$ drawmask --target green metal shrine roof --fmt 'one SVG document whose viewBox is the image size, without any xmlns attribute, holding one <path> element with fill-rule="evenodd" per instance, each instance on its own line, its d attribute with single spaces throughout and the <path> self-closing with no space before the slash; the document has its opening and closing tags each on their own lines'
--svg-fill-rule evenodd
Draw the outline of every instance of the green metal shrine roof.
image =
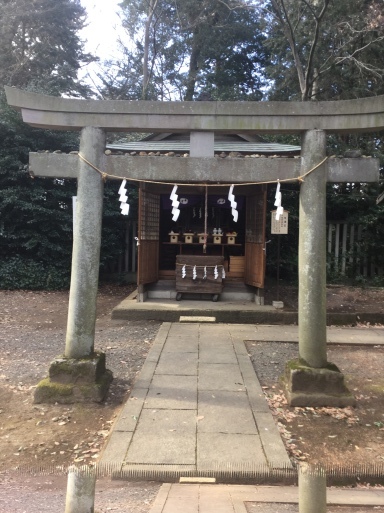
<svg viewBox="0 0 384 513">
<path fill-rule="evenodd" d="M 301 149 L 300 146 L 289 145 L 273 143 L 249 142 L 233 142 L 215 141 L 214 146 L 215 153 L 225 152 L 226 153 L 234 152 L 250 154 L 286 154 L 299 153 Z M 189 141 L 155 141 L 147 140 L 145 141 L 130 142 L 124 143 L 108 144 L 107 149 L 118 151 L 130 152 L 134 151 L 157 152 L 190 152 L 190 145 Z"/>
</svg>

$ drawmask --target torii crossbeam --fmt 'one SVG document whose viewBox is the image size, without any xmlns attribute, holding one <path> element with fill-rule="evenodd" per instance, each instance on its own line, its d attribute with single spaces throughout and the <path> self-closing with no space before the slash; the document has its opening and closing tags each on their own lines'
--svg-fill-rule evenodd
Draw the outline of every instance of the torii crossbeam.
<svg viewBox="0 0 384 513">
<path fill-rule="evenodd" d="M 173 102 L 76 100 L 45 96 L 6 87 L 7 103 L 21 111 L 24 121 L 33 126 L 52 129 L 81 131 L 80 154 L 96 167 L 108 173 L 133 179 L 193 183 L 219 182 L 226 183 L 257 182 L 288 178 L 297 178 L 324 161 L 326 154 L 326 133 L 377 131 L 384 129 L 384 96 L 337 102 Z M 287 394 L 290 404 L 300 406 L 328 405 L 345 406 L 355 402 L 345 387 L 342 374 L 328 363 L 326 353 L 326 182 L 373 182 L 379 180 L 379 163 L 377 159 L 359 158 L 354 159 L 329 159 L 304 179 L 300 192 L 299 264 L 299 361 L 289 368 L 287 379 Z M 55 384 L 63 379 L 63 362 L 77 377 L 84 371 L 72 371 L 86 360 L 98 369 L 85 377 L 91 388 L 101 376 L 108 383 L 102 359 L 93 360 L 102 212 L 103 178 L 75 155 L 30 154 L 30 168 L 36 176 L 78 178 L 77 222 L 75 230 L 65 358 L 56 360 L 50 370 L 50 381 L 37 388 L 35 400 L 51 400 L 63 402 L 62 398 L 50 395 Z M 217 133 L 300 133 L 302 137 L 301 159 L 246 159 L 216 160 L 213 154 L 213 135 Z M 141 132 L 191 132 L 191 157 L 187 159 L 146 157 L 136 158 L 104 155 L 106 131 Z M 68 400 L 80 400 L 79 392 L 74 383 L 68 383 L 74 391 Z M 101 400 L 102 394 L 91 394 L 83 398 Z"/>
</svg>

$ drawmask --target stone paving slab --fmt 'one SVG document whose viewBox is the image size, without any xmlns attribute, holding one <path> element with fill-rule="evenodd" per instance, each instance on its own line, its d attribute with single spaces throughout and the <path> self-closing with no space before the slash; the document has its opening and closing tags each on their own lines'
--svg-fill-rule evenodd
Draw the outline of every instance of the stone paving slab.
<svg viewBox="0 0 384 513">
<path fill-rule="evenodd" d="M 239 391 L 245 390 L 242 376 L 238 365 L 235 364 L 200 363 L 199 368 L 199 390 L 216 390 Z"/>
<path fill-rule="evenodd" d="M 292 504 L 298 504 L 298 487 L 277 486 L 223 485 L 195 484 L 191 485 L 181 484 L 168 484 L 163 484 L 149 513 L 178 513 L 188 511 L 188 513 L 247 513 L 245 502 Z M 335 489 L 337 488 L 327 489 L 327 503 L 335 505 L 365 506 L 369 507 L 384 506 L 384 490 Z M 184 504 L 194 505 L 194 509 L 185 510 Z"/>
<path fill-rule="evenodd" d="M 190 410 L 147 410 L 143 409 L 137 427 L 128 450 L 125 463 L 166 464 L 196 464 L 195 454 L 196 424 L 196 411 Z"/>
<path fill-rule="evenodd" d="M 236 354 L 233 348 L 228 346 L 224 347 L 216 347 L 214 345 L 206 347 L 203 346 L 199 352 L 199 363 L 213 363 L 232 364 L 237 365 L 237 361 Z"/>
<path fill-rule="evenodd" d="M 187 410 L 197 410 L 197 376 L 193 376 L 187 375 L 183 376 L 175 375 L 157 375 L 155 374 L 148 392 L 144 407 L 148 409 Z"/>
<path fill-rule="evenodd" d="M 289 467 L 289 462 L 285 448 L 285 447 L 281 439 L 275 422 L 270 412 L 259 412 L 254 413 L 259 431 L 259 434 L 268 463 L 274 468 L 285 468 Z"/>
<path fill-rule="evenodd" d="M 114 426 L 113 430 L 114 432 L 119 431 L 132 432 L 135 430 L 139 416 L 144 405 L 145 400 L 147 396 L 148 389 L 142 388 L 135 388 L 121 411 L 119 416 Z"/>
<path fill-rule="evenodd" d="M 197 352 L 168 352 L 162 354 L 157 365 L 155 372 L 157 374 L 167 374 L 172 375 L 177 374 L 186 376 L 191 375 L 197 375 L 198 356 Z"/>
<path fill-rule="evenodd" d="M 235 433 L 197 433 L 197 467 L 202 469 L 217 468 L 224 467 L 230 464 L 241 470 L 243 465 L 245 469 L 253 465 L 264 464 L 268 464 L 261 444 L 260 438 L 257 434 L 251 435 Z"/>
<path fill-rule="evenodd" d="M 198 423 L 198 433 L 228 433 L 251 434 L 258 434 L 255 422 L 251 411 L 249 407 L 248 397 L 246 392 L 239 392 L 219 390 L 214 391 L 202 390 L 199 393 L 198 418 L 203 417 Z"/>
</svg>

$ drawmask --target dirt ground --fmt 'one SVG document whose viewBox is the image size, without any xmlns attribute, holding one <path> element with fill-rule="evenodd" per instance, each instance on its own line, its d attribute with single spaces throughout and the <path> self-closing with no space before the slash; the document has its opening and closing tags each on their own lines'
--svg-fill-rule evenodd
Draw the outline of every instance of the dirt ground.
<svg viewBox="0 0 384 513">
<path fill-rule="evenodd" d="M 106 401 L 100 405 L 45 405 L 33 404 L 32 395 L 36 383 L 47 375 L 50 361 L 64 351 L 68 292 L 0 291 L 0 479 L 3 485 L 0 489 L 0 513 L 26 511 L 22 501 L 17 509 L 17 503 L 8 504 L 5 490 L 30 489 L 48 490 L 48 482 L 55 482 L 55 468 L 75 463 L 79 464 L 97 462 L 111 427 L 139 372 L 160 324 L 156 322 L 116 321 L 110 319 L 111 309 L 131 292 L 132 287 L 104 285 L 99 290 L 95 348 L 107 352 L 107 367 L 113 371 L 115 377 Z M 293 344 L 264 344 L 253 341 L 248 348 L 287 447 L 293 459 L 349 465 L 371 462 L 381 463 L 384 459 L 384 374 L 384 350 L 378 347 L 370 348 L 330 347 L 329 360 L 337 364 L 345 372 L 348 386 L 358 398 L 358 407 L 354 409 L 336 409 L 290 408 L 286 406 L 278 381 L 285 361 L 294 356 L 297 349 Z M 352 289 L 348 287 L 332 287 L 327 290 L 329 307 L 336 311 L 382 311 L 384 289 Z M 137 488 L 132 484 L 125 491 L 124 505 L 130 504 L 133 512 L 147 513 L 159 487 L 159 483 L 144 483 Z M 128 511 L 118 504 L 107 505 L 110 487 L 117 487 L 117 483 L 108 485 L 100 484 L 98 511 Z M 27 479 L 12 471 L 21 468 L 52 468 L 52 474 L 35 482 L 31 476 Z M 294 308 L 297 295 L 294 288 L 289 288 L 290 307 Z M 46 511 L 43 491 L 41 505 L 33 510 L 29 501 L 29 511 Z"/>
<path fill-rule="evenodd" d="M 356 469 L 367 464 L 381 465 L 384 472 L 384 347 L 356 347 L 333 345 L 328 348 L 328 359 L 343 371 L 348 388 L 357 398 L 357 408 L 292 408 L 287 405 L 279 380 L 284 370 L 285 362 L 297 357 L 297 344 L 270 342 L 247 342 L 247 348 L 281 434 L 292 460 L 316 463 L 334 467 L 341 466 L 353 475 Z"/>
<path fill-rule="evenodd" d="M 371 287 L 359 288 L 350 286 L 336 285 L 328 285 L 326 290 L 327 312 L 338 313 L 383 313 L 384 295 L 384 287 L 369 288 Z M 278 290 L 274 280 L 269 278 L 266 282 L 265 295 L 266 304 L 271 304 L 273 300 L 283 300 L 285 310 L 297 310 L 298 306 L 298 291 L 297 286 L 291 285 L 281 284 Z"/>
</svg>

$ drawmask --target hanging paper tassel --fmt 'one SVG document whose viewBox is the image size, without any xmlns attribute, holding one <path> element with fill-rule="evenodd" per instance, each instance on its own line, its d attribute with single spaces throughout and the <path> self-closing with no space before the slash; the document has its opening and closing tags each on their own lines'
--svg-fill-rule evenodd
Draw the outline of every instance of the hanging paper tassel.
<svg viewBox="0 0 384 513">
<path fill-rule="evenodd" d="M 237 206 L 237 202 L 235 201 L 235 197 L 233 193 L 234 185 L 231 185 L 229 190 L 228 199 L 230 202 L 232 211 L 233 221 L 236 222 L 238 221 L 238 215 Z"/>
<path fill-rule="evenodd" d="M 280 191 L 280 183 L 278 179 L 277 184 L 277 185 L 275 197 L 275 201 L 274 205 L 277 207 L 276 211 L 276 215 L 275 219 L 278 221 L 281 215 L 283 215 L 284 211 L 283 207 L 281 205 L 282 199 L 282 195 Z"/>
<path fill-rule="evenodd" d="M 193 211 L 193 218 L 197 217 L 196 216 L 196 209 L 194 206 Z"/>
<path fill-rule="evenodd" d="M 214 278 L 215 280 L 218 278 L 219 272 L 218 274 L 218 269 L 217 264 L 214 269 Z"/>
<path fill-rule="evenodd" d="M 129 204 L 127 204 L 128 198 L 126 186 L 126 180 L 123 180 L 118 192 L 119 196 L 120 205 L 121 213 L 124 215 L 128 215 L 129 211 Z"/>
<path fill-rule="evenodd" d="M 200 207 L 199 212 L 199 217 L 201 220 L 202 216 L 202 210 Z"/>
<path fill-rule="evenodd" d="M 207 268 L 205 265 L 204 269 L 203 280 L 206 280 L 207 278 Z"/>
<path fill-rule="evenodd" d="M 176 193 L 178 187 L 179 186 L 175 185 L 172 191 L 170 197 L 171 202 L 172 200 L 172 219 L 175 223 L 176 222 L 179 216 L 180 212 L 179 207 L 178 209 L 180 203 L 178 200 L 178 196 Z"/>
<path fill-rule="evenodd" d="M 186 265 L 183 265 L 181 274 L 183 279 L 186 277 Z"/>
<path fill-rule="evenodd" d="M 226 275 L 224 267 L 222 267 L 222 279 L 225 279 Z"/>
<path fill-rule="evenodd" d="M 195 280 L 197 279 L 197 275 L 196 264 L 193 268 L 193 275 L 192 279 Z"/>
</svg>

